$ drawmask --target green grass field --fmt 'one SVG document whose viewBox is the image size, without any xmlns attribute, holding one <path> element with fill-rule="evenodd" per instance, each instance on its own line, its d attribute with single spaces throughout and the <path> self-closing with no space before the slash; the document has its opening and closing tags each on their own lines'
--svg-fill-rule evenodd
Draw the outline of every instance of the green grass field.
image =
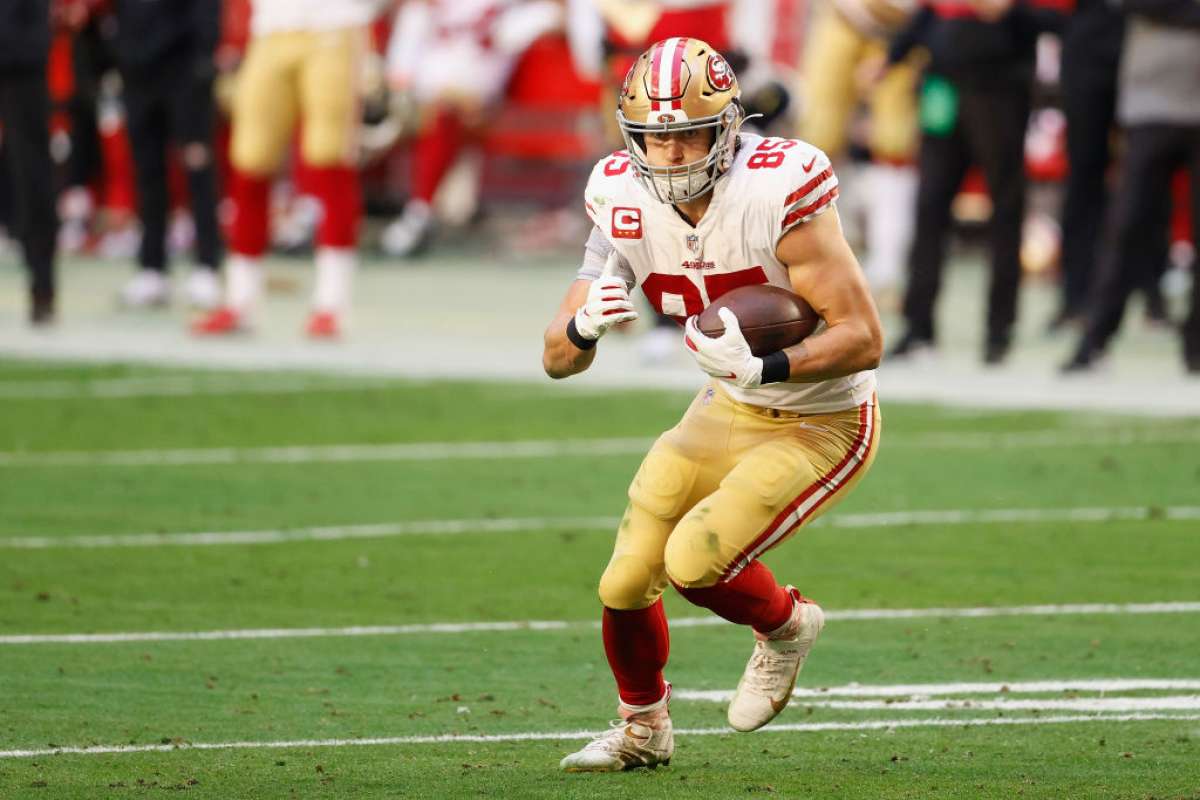
<svg viewBox="0 0 1200 800">
<path fill-rule="evenodd" d="M 777 575 L 820 601 L 831 618 L 801 677 L 801 693 L 773 725 L 754 735 L 725 731 L 722 693 L 733 689 L 753 641 L 671 595 L 676 756 L 669 768 L 616 775 L 564 775 L 556 763 L 615 715 L 615 690 L 602 655 L 596 589 L 627 484 L 649 439 L 676 420 L 690 398 L 676 392 L 581 392 L 568 385 L 441 383 L 0 361 L 0 798 L 122 798 L 176 792 L 207 798 L 335 797 L 457 797 L 1200 798 L 1200 419 L 1158 420 L 1062 412 L 977 412 L 884 402 L 885 434 L 873 472 L 830 516 L 766 558 Z"/>
</svg>

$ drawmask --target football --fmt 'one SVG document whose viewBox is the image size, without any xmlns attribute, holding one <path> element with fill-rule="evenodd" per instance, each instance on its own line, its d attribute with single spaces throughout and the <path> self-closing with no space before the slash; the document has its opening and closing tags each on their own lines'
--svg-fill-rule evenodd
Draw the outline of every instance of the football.
<svg viewBox="0 0 1200 800">
<path fill-rule="evenodd" d="M 754 355 L 761 357 L 797 343 L 811 334 L 821 321 L 813 309 L 805 300 L 788 290 L 770 285 L 753 285 L 736 288 L 722 295 L 700 313 L 697 323 L 700 331 L 710 337 L 720 337 L 724 332 L 724 324 L 717 312 L 721 308 L 729 308 L 737 317 L 742 331 Z"/>
</svg>

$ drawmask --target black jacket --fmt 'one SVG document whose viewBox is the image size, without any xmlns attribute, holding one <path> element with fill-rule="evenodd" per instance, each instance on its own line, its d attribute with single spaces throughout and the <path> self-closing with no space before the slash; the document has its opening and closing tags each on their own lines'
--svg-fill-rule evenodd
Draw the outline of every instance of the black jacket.
<svg viewBox="0 0 1200 800">
<path fill-rule="evenodd" d="M 1040 33 L 1060 31 L 1062 18 L 1058 13 L 1035 8 L 1019 0 L 1005 16 L 991 23 L 965 13 L 954 13 L 961 4 L 924 5 L 894 38 L 889 49 L 889 62 L 900 62 L 913 47 L 924 46 L 931 56 L 927 71 L 944 76 L 964 87 L 986 89 L 1029 85 L 1033 76 L 1036 40 Z"/>
<path fill-rule="evenodd" d="M 118 24 L 117 46 L 118 57 L 123 67 L 133 69 L 151 67 L 166 55 L 177 54 L 196 60 L 197 69 L 203 69 L 205 64 L 210 64 L 220 37 L 221 0 L 116 0 L 116 13 Z"/>
<path fill-rule="evenodd" d="M 0 0 L 0 68 L 43 68 L 47 60 L 50 44 L 50 17 L 49 0 Z"/>
<path fill-rule="evenodd" d="M 1094 85 L 1115 87 L 1125 28 L 1124 17 L 1120 9 L 1107 0 L 1077 0 L 1074 12 L 1067 18 L 1062 38 L 1062 75 L 1064 86 Z"/>
</svg>

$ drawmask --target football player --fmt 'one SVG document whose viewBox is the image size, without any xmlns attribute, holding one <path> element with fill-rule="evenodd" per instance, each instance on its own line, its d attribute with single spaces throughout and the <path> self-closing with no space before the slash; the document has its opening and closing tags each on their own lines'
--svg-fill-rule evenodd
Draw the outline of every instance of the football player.
<svg viewBox="0 0 1200 800">
<path fill-rule="evenodd" d="M 229 194 L 233 212 L 229 230 L 230 257 L 226 265 L 226 304 L 194 325 L 194 333 L 207 335 L 231 333 L 252 326 L 262 291 L 262 257 L 268 246 L 270 180 L 283 163 L 297 125 L 301 130 L 300 154 L 308 168 L 313 192 L 321 204 L 321 220 L 317 231 L 316 278 L 307 332 L 313 338 L 337 338 L 349 308 L 352 277 L 357 263 L 357 242 L 362 203 L 356 162 L 359 118 L 357 90 L 370 24 L 380 10 L 378 0 L 252 0 L 251 41 L 238 74 L 232 107 L 231 176 Z"/>
<path fill-rule="evenodd" d="M 560 763 L 567 771 L 612 771 L 668 763 L 674 748 L 665 677 L 669 638 L 661 595 L 670 583 L 689 601 L 754 630 L 755 648 L 727 712 L 731 726 L 744 732 L 758 729 L 781 711 L 824 620 L 822 609 L 791 586 L 781 586 L 759 558 L 840 500 L 864 475 L 875 457 L 880 430 L 874 372 L 882 351 L 881 323 L 861 270 L 842 234 L 834 204 L 838 184 L 825 154 L 805 142 L 739 133 L 744 120 L 737 80 L 725 59 L 703 40 L 672 37 L 655 44 L 635 61 L 621 90 L 617 116 L 627 147 L 598 162 L 587 185 L 585 205 L 594 224 L 581 269 L 545 334 L 544 369 L 560 379 L 587 369 L 595 357 L 597 341 L 613 326 L 636 318 L 628 290 L 639 284 L 653 307 L 685 324 L 684 342 L 709 380 L 678 424 L 658 438 L 633 479 L 612 556 L 599 582 L 604 646 L 618 689 L 621 723 Z M 756 284 L 782 286 L 807 300 L 823 319 L 823 328 L 800 343 L 760 358 L 752 354 L 734 314 L 722 310 L 725 333 L 716 339 L 701 334 L 694 319 L 714 299 L 736 287 Z"/>
</svg>

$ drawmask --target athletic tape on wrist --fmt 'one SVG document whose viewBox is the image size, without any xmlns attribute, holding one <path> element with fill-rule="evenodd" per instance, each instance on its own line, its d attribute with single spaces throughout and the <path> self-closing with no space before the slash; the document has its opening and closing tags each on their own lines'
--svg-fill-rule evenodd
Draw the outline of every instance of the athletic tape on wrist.
<svg viewBox="0 0 1200 800">
<path fill-rule="evenodd" d="M 784 382 L 790 377 L 790 362 L 786 353 L 781 350 L 771 353 L 763 358 L 761 384 Z"/>
<path fill-rule="evenodd" d="M 596 345 L 597 340 L 584 338 L 577 328 L 575 319 L 573 316 L 566 325 L 566 334 L 569 341 L 576 347 L 581 350 L 585 351 L 593 349 Z"/>
</svg>

